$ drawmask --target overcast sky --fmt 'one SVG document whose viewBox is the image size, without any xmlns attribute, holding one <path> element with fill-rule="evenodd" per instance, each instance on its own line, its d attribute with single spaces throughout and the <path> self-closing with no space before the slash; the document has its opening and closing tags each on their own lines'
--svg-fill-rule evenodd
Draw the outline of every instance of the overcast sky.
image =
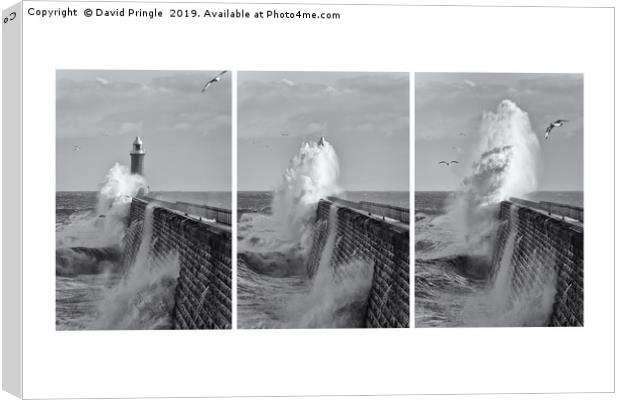
<svg viewBox="0 0 620 400">
<path fill-rule="evenodd" d="M 277 186 L 290 159 L 296 152 L 304 139 L 318 140 L 323 134 L 334 147 L 339 157 L 341 172 L 340 186 L 346 190 L 408 190 L 409 178 L 409 75 L 405 73 L 268 72 L 238 72 L 238 190 L 270 190 Z"/>
<path fill-rule="evenodd" d="M 583 78 L 581 74 L 482 74 L 416 73 L 415 78 L 415 146 L 416 150 L 415 173 L 416 190 L 455 190 L 465 175 L 470 172 L 469 163 L 448 168 L 437 165 L 439 160 L 468 160 L 467 153 L 479 139 L 478 133 L 483 111 L 495 111 L 500 101 L 510 99 L 529 115 L 531 125 L 541 142 L 541 155 L 538 184 L 539 190 L 583 190 Z M 554 129 L 550 140 L 544 140 L 545 130 L 549 123 L 558 119 L 570 120 L 563 127 Z M 459 136 L 462 131 L 467 136 Z"/>
<path fill-rule="evenodd" d="M 199 92 L 204 83 L 220 71 L 187 72 L 183 71 L 98 71 L 58 70 L 57 75 L 57 190 L 96 190 L 110 168 L 116 162 L 129 166 L 129 153 L 135 136 L 142 136 L 145 150 L 145 174 L 151 190 L 206 191 L 231 190 L 231 82 L 229 74 L 225 74 L 220 82 L 212 86 L 204 93 Z M 74 146 L 79 146 L 79 151 L 74 151 Z"/>
</svg>

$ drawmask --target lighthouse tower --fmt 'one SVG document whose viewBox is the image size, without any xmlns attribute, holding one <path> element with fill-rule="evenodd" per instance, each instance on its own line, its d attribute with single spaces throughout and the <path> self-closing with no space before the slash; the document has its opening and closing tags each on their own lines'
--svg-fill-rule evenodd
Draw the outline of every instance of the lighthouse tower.
<svg viewBox="0 0 620 400">
<path fill-rule="evenodd" d="M 133 142 L 132 152 L 130 152 L 131 162 L 131 173 L 136 174 L 143 175 L 144 161 L 145 152 L 143 148 L 143 144 L 141 139 L 138 135 Z"/>
</svg>

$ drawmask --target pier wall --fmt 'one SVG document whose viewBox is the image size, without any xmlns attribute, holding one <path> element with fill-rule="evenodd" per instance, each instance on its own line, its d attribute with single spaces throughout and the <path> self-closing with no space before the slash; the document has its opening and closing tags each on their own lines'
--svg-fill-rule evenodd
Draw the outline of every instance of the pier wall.
<svg viewBox="0 0 620 400">
<path fill-rule="evenodd" d="M 514 301 L 530 293 L 539 293 L 542 285 L 555 285 L 555 292 L 553 310 L 547 322 L 549 326 L 583 326 L 584 321 L 583 308 L 583 225 L 577 220 L 550 213 L 562 211 L 561 207 L 549 207 L 546 203 L 539 207 L 536 203 L 514 200 L 501 202 L 499 214 L 500 224 L 495 246 L 492 265 L 492 278 L 496 275 L 504 257 L 510 257 L 509 264 L 511 270 L 510 299 Z M 570 216 L 576 216 L 573 209 Z M 583 220 L 583 210 L 581 210 L 581 220 Z"/>
<path fill-rule="evenodd" d="M 403 224 L 393 224 L 371 216 L 366 212 L 328 200 L 320 200 L 316 217 L 316 227 L 311 253 L 307 267 L 308 273 L 311 277 L 316 274 L 329 233 L 331 223 L 335 221 L 336 228 L 333 252 L 329 264 L 332 268 L 352 262 L 361 261 L 374 265 L 374 270 L 365 319 L 365 327 L 409 327 L 409 228 Z M 335 219 L 330 219 L 330 212 L 335 208 Z"/>
<path fill-rule="evenodd" d="M 206 222 L 187 216 L 184 212 L 169 208 L 160 203 L 151 203 L 152 221 L 146 221 L 148 200 L 134 198 L 131 204 L 128 231 L 124 241 L 123 265 L 133 265 L 145 235 L 150 233 L 149 256 L 156 259 L 166 257 L 175 252 L 178 256 L 180 270 L 175 289 L 175 304 L 173 314 L 174 329 L 231 329 L 232 274 L 231 263 L 231 232 L 227 226 Z"/>
</svg>

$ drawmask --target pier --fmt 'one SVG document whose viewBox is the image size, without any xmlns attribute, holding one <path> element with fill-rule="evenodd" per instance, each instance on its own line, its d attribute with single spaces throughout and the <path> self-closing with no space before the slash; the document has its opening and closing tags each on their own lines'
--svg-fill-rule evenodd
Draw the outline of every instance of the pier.
<svg viewBox="0 0 620 400">
<path fill-rule="evenodd" d="M 409 327 L 409 290 L 410 286 L 409 273 L 409 213 L 408 209 L 370 202 L 353 202 L 335 197 L 329 197 L 319 202 L 316 215 L 317 227 L 314 233 L 313 244 L 307 266 L 308 275 L 312 277 L 316 274 L 330 229 L 336 229 L 336 236 L 329 266 L 333 268 L 350 262 L 361 261 L 373 265 L 373 275 L 365 319 L 365 326 L 372 328 L 396 328 Z M 331 227 L 330 214 L 334 208 L 336 213 L 335 227 Z"/>
<path fill-rule="evenodd" d="M 232 311 L 231 222 L 231 211 L 225 209 L 183 202 L 167 202 L 142 196 L 133 198 L 131 204 L 128 231 L 124 239 L 123 265 L 132 265 L 144 240 L 149 240 L 149 257 L 164 258 L 176 252 L 179 262 L 179 274 L 175 289 L 175 304 L 172 318 L 174 329 L 230 329 Z M 149 238 L 145 232 L 147 205 L 152 209 L 152 224 Z"/>
<path fill-rule="evenodd" d="M 497 236 L 493 256 L 491 277 L 496 276 L 507 246 L 513 246 L 509 261 L 511 269 L 510 297 L 514 302 L 525 293 L 529 293 L 543 285 L 552 277 L 555 293 L 552 312 L 547 322 L 548 326 L 584 326 L 583 299 L 584 288 L 583 263 L 583 208 L 562 204 L 547 202 L 537 202 L 516 198 L 501 202 L 498 218 L 502 221 Z M 513 243 L 507 243 L 511 233 L 515 233 Z"/>
</svg>

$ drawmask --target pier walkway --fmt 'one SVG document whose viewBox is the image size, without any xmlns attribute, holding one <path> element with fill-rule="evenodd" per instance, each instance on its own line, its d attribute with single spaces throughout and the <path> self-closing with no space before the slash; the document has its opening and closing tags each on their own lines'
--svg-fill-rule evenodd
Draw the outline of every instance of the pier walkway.
<svg viewBox="0 0 620 400">
<path fill-rule="evenodd" d="M 391 205 L 362 201 L 358 202 L 346 200 L 333 196 L 328 196 L 326 199 L 339 206 L 344 206 L 349 208 L 378 220 L 392 224 L 405 229 L 409 230 L 409 223 L 410 219 L 409 214 L 409 209 Z"/>
<path fill-rule="evenodd" d="M 149 203 L 157 204 L 157 206 L 166 208 L 170 211 L 196 221 L 217 226 L 218 228 L 226 230 L 230 232 L 231 228 L 232 215 L 231 210 L 212 206 L 203 205 L 181 201 L 175 202 L 165 201 L 145 196 L 140 196 L 139 199 Z"/>
<path fill-rule="evenodd" d="M 526 207 L 540 212 L 548 216 L 554 217 L 566 222 L 574 224 L 582 227 L 584 218 L 584 208 L 570 205 L 544 201 L 533 201 L 519 198 L 511 197 L 510 202 L 520 206 Z"/>
</svg>

